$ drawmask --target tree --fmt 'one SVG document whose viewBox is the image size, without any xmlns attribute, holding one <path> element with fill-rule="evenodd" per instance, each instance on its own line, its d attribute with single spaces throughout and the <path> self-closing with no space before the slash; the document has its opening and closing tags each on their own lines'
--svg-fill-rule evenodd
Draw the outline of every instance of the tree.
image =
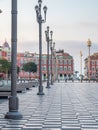
<svg viewBox="0 0 98 130">
<path fill-rule="evenodd" d="M 27 72 L 29 72 L 29 79 L 30 77 L 30 73 L 32 72 L 34 72 L 32 73 L 37 72 L 37 65 L 36 64 L 32 62 L 27 62 L 29 63 L 25 63 L 23 66 L 23 70 Z"/>
<path fill-rule="evenodd" d="M 7 74 L 8 74 L 8 72 L 10 69 L 10 62 L 9 64 L 8 60 L 4 59 L 0 59 L 0 72 Z"/>
</svg>

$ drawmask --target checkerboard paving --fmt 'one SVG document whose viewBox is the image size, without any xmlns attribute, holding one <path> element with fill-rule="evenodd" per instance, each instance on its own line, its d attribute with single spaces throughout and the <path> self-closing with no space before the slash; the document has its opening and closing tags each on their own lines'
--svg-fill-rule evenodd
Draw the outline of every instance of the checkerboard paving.
<svg viewBox="0 0 98 130">
<path fill-rule="evenodd" d="M 19 100 L 19 112 L 21 112 L 23 116 L 23 118 L 19 120 L 5 119 L 4 116 L 8 110 L 8 99 L 0 99 L 0 130 L 98 130 L 98 83 L 65 83 L 61 82 L 63 83 L 53 83 L 55 84 L 50 87 L 52 88 L 46 88 L 46 84 L 44 84 L 44 91 L 45 95 L 37 95 L 38 89 L 37 87 L 33 87 L 30 91 L 29 89 L 26 93 L 20 93 L 18 94 Z"/>
</svg>

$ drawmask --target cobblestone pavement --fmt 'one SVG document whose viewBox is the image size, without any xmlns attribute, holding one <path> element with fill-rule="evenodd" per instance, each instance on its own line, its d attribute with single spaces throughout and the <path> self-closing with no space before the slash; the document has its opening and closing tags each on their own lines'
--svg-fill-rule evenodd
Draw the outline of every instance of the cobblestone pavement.
<svg viewBox="0 0 98 130">
<path fill-rule="evenodd" d="M 12 120 L 4 119 L 4 113 L 5 115 L 7 111 L 8 113 L 8 99 L 0 99 L 0 130 L 98 130 L 98 83 L 54 83 L 54 85 L 49 89 L 46 88 L 44 83 L 44 89 L 45 95 L 41 96 L 37 95 L 38 89 L 37 87 L 33 88 L 25 93 L 22 93 L 18 94 L 19 100 L 19 112 L 23 113 L 23 118 L 20 120 Z"/>
</svg>

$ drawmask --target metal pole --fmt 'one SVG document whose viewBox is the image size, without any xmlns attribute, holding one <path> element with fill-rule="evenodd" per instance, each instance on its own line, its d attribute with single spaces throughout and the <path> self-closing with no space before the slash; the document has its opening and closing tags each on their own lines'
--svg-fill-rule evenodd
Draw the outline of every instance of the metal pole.
<svg viewBox="0 0 98 130">
<path fill-rule="evenodd" d="M 36 94 L 40 95 L 44 95 L 43 91 L 42 80 L 42 19 L 40 14 L 39 21 L 39 92 Z"/>
<path fill-rule="evenodd" d="M 81 83 L 82 81 L 82 54 L 81 56 Z"/>
<path fill-rule="evenodd" d="M 47 40 L 47 87 L 46 88 L 50 88 L 50 85 L 49 85 L 49 77 L 51 77 L 49 76 L 49 39 Z M 49 33 L 49 32 L 48 32 Z M 49 34 L 48 35 L 49 35 Z"/>
<path fill-rule="evenodd" d="M 89 38 L 87 42 L 88 50 L 88 79 L 90 83 L 90 48 L 92 43 L 91 42 Z"/>
<path fill-rule="evenodd" d="M 52 50 L 52 81 L 54 84 L 54 47 Z"/>
<path fill-rule="evenodd" d="M 88 47 L 89 51 L 89 56 L 88 61 L 89 67 L 88 65 L 89 69 L 89 83 L 90 81 L 90 46 Z"/>
<path fill-rule="evenodd" d="M 53 55 L 52 46 L 51 48 L 51 85 L 53 85 L 52 76 L 52 53 Z M 52 43 L 50 44 L 52 45 Z"/>
<path fill-rule="evenodd" d="M 80 79 L 81 77 L 80 81 L 82 82 L 82 58 L 83 54 L 82 56 L 82 51 L 80 51 Z"/>
<path fill-rule="evenodd" d="M 12 0 L 12 26 L 11 35 L 12 39 L 11 40 L 12 46 L 11 50 L 12 48 L 11 57 L 11 61 L 12 59 L 11 66 L 11 73 L 12 71 L 11 76 L 11 96 L 9 98 L 9 112 L 6 113 L 5 118 L 12 119 L 18 119 L 22 118 L 22 114 L 19 112 L 18 111 L 19 105 L 19 101 L 17 95 L 16 85 L 17 77 L 17 0 Z"/>
</svg>

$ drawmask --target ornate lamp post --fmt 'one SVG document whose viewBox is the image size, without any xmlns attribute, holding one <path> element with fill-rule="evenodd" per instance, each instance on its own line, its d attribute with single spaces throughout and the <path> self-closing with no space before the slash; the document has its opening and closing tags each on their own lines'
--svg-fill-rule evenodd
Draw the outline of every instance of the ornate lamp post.
<svg viewBox="0 0 98 130">
<path fill-rule="evenodd" d="M 82 83 L 82 55 L 83 57 L 82 51 L 80 51 L 80 80 Z"/>
<path fill-rule="evenodd" d="M 51 31 L 49 32 L 49 26 L 48 26 L 46 31 L 45 32 L 47 44 L 47 87 L 45 88 L 50 88 L 49 81 L 50 77 L 49 79 L 50 76 L 49 75 L 49 44 L 52 39 L 52 36 L 51 38 L 49 37 L 49 33 L 51 34 L 53 32 Z M 51 36 L 53 35 L 50 35 Z"/>
<path fill-rule="evenodd" d="M 55 73 L 54 78 L 54 82 L 57 78 L 57 73 L 56 69 L 57 71 L 56 59 L 56 49 L 54 49 L 53 53 L 54 51 L 54 75 Z"/>
<path fill-rule="evenodd" d="M 88 50 L 88 77 L 90 83 L 90 48 L 92 43 L 91 42 L 89 38 L 87 42 Z"/>
<path fill-rule="evenodd" d="M 51 40 L 50 44 L 51 54 L 51 85 L 53 85 L 53 75 L 52 66 L 53 62 L 52 64 L 53 56 L 53 52 L 55 45 L 56 44 L 52 42 L 52 38 L 53 32 L 51 30 L 50 34 L 51 32 Z"/>
<path fill-rule="evenodd" d="M 11 76 L 11 96 L 9 98 L 9 112 L 6 113 L 5 118 L 12 119 L 18 119 L 22 118 L 22 116 L 20 112 L 18 112 L 19 102 L 17 95 L 16 87 L 17 77 L 17 0 L 12 0 L 12 31 L 11 35 L 12 39 L 11 43 L 12 41 L 12 45 L 11 49 L 12 47 L 11 60 L 12 60 L 11 65 L 11 73 L 12 71 Z"/>
<path fill-rule="evenodd" d="M 45 6 L 43 7 L 44 13 L 44 19 L 42 19 L 41 10 L 41 8 L 42 0 L 38 0 L 38 5 L 35 6 L 36 14 L 36 18 L 39 25 L 39 92 L 36 94 L 40 95 L 44 95 L 43 91 L 42 80 L 42 23 L 45 23 L 46 21 L 46 17 L 47 7 Z"/>
</svg>

